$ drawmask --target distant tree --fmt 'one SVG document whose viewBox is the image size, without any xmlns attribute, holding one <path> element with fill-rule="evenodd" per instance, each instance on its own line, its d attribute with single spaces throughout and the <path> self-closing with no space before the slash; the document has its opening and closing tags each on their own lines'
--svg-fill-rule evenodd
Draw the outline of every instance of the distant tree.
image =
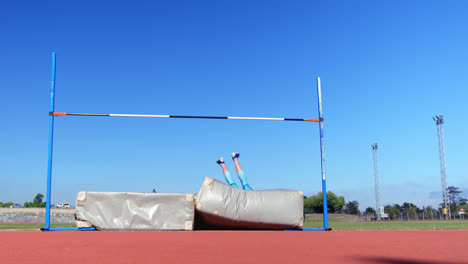
<svg viewBox="0 0 468 264">
<path fill-rule="evenodd" d="M 0 207 L 4 207 L 4 203 L 2 202 L 0 202 Z"/>
<path fill-rule="evenodd" d="M 44 199 L 44 195 L 40 193 L 38 193 L 35 197 L 33 201 L 36 203 L 42 203 L 43 197 Z"/>
<path fill-rule="evenodd" d="M 375 209 L 371 207 L 367 207 L 369 208 L 366 208 L 365 213 L 368 215 L 375 215 L 376 213 Z"/>
<path fill-rule="evenodd" d="M 320 206 L 320 203 L 318 198 L 314 198 L 314 196 L 303 199 L 305 200 L 304 201 L 304 213 L 306 214 L 311 213 L 315 213 L 315 209 Z M 323 205 L 323 202 L 322 203 Z"/>
<path fill-rule="evenodd" d="M 329 210 L 330 213 L 340 212 L 343 208 L 345 204 L 345 200 L 343 196 L 338 196 L 331 192 L 327 192 L 327 205 L 330 209 Z"/>
<path fill-rule="evenodd" d="M 394 207 L 390 205 L 386 205 L 385 207 L 384 205 L 384 212 L 388 214 L 390 219 L 397 219 L 399 216 L 399 210 L 397 213 L 397 211 Z"/>
<path fill-rule="evenodd" d="M 402 212 L 405 212 L 410 208 L 414 206 L 414 204 L 406 202 L 404 202 L 401 206 L 401 208 L 400 206 Z"/>
<path fill-rule="evenodd" d="M 416 206 L 416 211 L 417 213 L 421 213 L 425 212 L 425 207 L 424 206 L 421 208 L 420 208 Z"/>
<path fill-rule="evenodd" d="M 412 219 L 415 219 L 418 213 L 420 213 L 424 211 L 420 209 L 417 206 L 412 203 L 405 202 L 401 205 L 400 210 L 400 212 Z"/>
<path fill-rule="evenodd" d="M 460 188 L 452 186 L 449 186 L 447 189 L 448 197 L 449 195 L 450 206 L 451 212 L 456 212 L 458 206 L 467 203 L 467 199 L 461 197 L 461 193 L 463 193 L 463 191 L 460 191 Z"/>
<path fill-rule="evenodd" d="M 304 212 L 307 213 L 323 213 L 323 196 L 321 191 L 320 193 L 319 193 L 304 200 Z M 327 202 L 328 212 L 333 213 L 341 211 L 345 203 L 344 197 L 342 196 L 339 197 L 332 192 L 327 192 Z"/>
<path fill-rule="evenodd" d="M 468 204 L 465 203 L 465 204 L 460 205 L 457 207 L 457 211 L 460 211 L 461 207 L 462 209 L 463 207 L 465 214 L 468 214 Z"/>
<path fill-rule="evenodd" d="M 390 210 L 391 211 L 392 211 L 393 218 L 391 219 L 398 219 L 402 216 L 401 215 L 402 210 L 400 205 L 398 204 L 393 204 L 392 208 L 394 209 Z M 385 209 L 386 211 L 388 210 L 386 209 Z"/>
<path fill-rule="evenodd" d="M 430 205 L 426 207 L 425 208 L 425 218 L 428 219 L 428 218 L 433 219 L 434 215 L 436 214 L 436 210 L 431 206 Z"/>
<path fill-rule="evenodd" d="M 373 218 L 376 214 L 376 213 L 375 209 L 371 207 L 367 207 L 363 212 L 362 214 L 363 216 L 365 215 L 368 219 L 369 217 Z"/>
<path fill-rule="evenodd" d="M 344 207 L 343 212 L 347 214 L 355 215 L 359 215 L 360 214 L 359 207 L 359 203 L 356 201 L 351 201 L 347 203 L 346 204 Z"/>
<path fill-rule="evenodd" d="M 409 216 L 411 219 L 416 219 L 417 215 L 417 214 L 420 210 L 417 206 L 413 205 L 415 206 L 411 206 L 408 210 Z"/>
<path fill-rule="evenodd" d="M 154 187 L 152 192 L 154 193 L 157 193 L 156 189 Z"/>
<path fill-rule="evenodd" d="M 38 193 L 35 197 L 33 201 L 29 202 L 25 202 L 23 206 L 27 208 L 30 207 L 45 207 L 46 205 L 46 203 L 42 201 L 44 197 L 44 195 L 40 193 Z"/>
</svg>

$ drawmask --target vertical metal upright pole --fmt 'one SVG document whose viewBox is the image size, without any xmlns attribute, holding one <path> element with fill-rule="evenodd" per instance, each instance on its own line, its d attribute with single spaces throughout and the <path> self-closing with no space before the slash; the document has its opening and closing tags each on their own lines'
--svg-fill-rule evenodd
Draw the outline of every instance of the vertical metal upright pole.
<svg viewBox="0 0 468 264">
<path fill-rule="evenodd" d="M 441 160 L 443 175 L 443 180 L 445 188 L 443 189 L 445 190 L 444 194 L 445 204 L 447 209 L 448 219 L 451 219 L 452 214 L 451 213 L 451 207 L 448 194 L 447 178 L 445 157 L 446 157 L 445 152 L 444 135 L 443 126 L 443 122 L 439 125 L 440 131 L 440 142 Z"/>
<path fill-rule="evenodd" d="M 326 185 L 325 168 L 325 160 L 324 145 L 323 122 L 322 110 L 321 89 L 321 81 L 319 76 L 317 80 L 318 106 L 320 122 L 319 126 L 320 134 L 320 139 L 321 161 L 321 168 L 322 182 L 323 204 L 323 219 L 324 229 L 327 230 L 328 228 L 328 218 L 327 195 Z"/>
<path fill-rule="evenodd" d="M 44 230 L 49 230 L 50 226 L 50 218 L 51 196 L 51 191 L 52 169 L 52 163 L 53 143 L 54 121 L 54 117 L 51 112 L 54 112 L 55 96 L 55 84 L 56 62 L 56 55 L 54 51 L 52 54 L 52 65 L 51 78 L 50 97 L 49 120 L 49 130 L 48 153 L 48 157 L 47 180 L 47 185 L 46 202 L 45 225 Z"/>
<path fill-rule="evenodd" d="M 381 208 L 380 199 L 380 194 L 378 170 L 378 161 L 377 154 L 378 144 L 377 142 L 371 145 L 371 146 L 373 150 L 374 163 L 374 167 L 375 187 L 376 207 L 377 222 L 381 220 L 381 215 L 380 206 Z"/>
<path fill-rule="evenodd" d="M 446 175 L 445 154 L 444 142 L 443 129 L 442 124 L 443 126 L 444 120 L 443 115 L 440 115 L 433 118 L 434 122 L 435 121 L 438 128 L 438 140 L 439 144 L 440 164 L 440 169 L 442 186 L 442 190 L 443 202 L 446 209 L 446 219 L 451 219 L 451 212 L 450 205 L 447 192 Z"/>
</svg>

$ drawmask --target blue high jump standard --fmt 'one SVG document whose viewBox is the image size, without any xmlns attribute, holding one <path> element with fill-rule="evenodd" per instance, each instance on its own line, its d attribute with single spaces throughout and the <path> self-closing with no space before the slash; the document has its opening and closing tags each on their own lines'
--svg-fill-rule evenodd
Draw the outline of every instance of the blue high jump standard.
<svg viewBox="0 0 468 264">
<path fill-rule="evenodd" d="M 220 119 L 243 120 L 258 120 L 281 121 L 294 121 L 319 122 L 320 141 L 321 161 L 322 195 L 323 193 L 323 228 L 307 228 L 297 230 L 299 231 L 329 231 L 332 229 L 328 227 L 328 213 L 326 191 L 325 162 L 323 123 L 321 93 L 321 83 L 320 78 L 317 78 L 317 86 L 318 104 L 319 118 L 315 119 L 293 118 L 277 118 L 255 117 L 231 117 L 209 116 L 175 115 L 152 115 L 130 114 L 109 114 L 79 113 L 55 112 L 55 87 L 56 65 L 56 53 L 52 52 L 52 66 L 51 77 L 50 96 L 49 119 L 48 159 L 47 174 L 46 212 L 45 213 L 45 226 L 40 230 L 47 231 L 88 231 L 95 230 L 93 227 L 89 228 L 50 228 L 50 215 L 52 184 L 52 169 L 53 147 L 54 123 L 55 116 L 90 116 L 113 117 L 134 117 L 157 118 L 207 119 Z"/>
</svg>

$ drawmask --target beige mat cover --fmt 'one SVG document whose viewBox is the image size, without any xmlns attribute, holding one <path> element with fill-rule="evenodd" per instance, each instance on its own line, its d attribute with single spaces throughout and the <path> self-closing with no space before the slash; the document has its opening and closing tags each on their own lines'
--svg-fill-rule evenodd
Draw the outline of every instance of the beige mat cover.
<svg viewBox="0 0 468 264">
<path fill-rule="evenodd" d="M 196 202 L 196 224 L 197 228 L 208 229 L 215 227 L 226 229 L 298 229 L 302 228 L 304 219 L 303 208 L 304 199 L 302 191 L 286 190 L 271 190 L 251 191 L 235 188 L 208 177 L 206 177 L 197 195 Z"/>
<path fill-rule="evenodd" d="M 192 230 L 194 218 L 194 194 L 164 193 L 143 193 L 121 192 L 97 192 L 83 191 L 78 193 L 76 203 L 76 218 L 78 227 L 88 227 L 92 226 L 99 230 Z"/>
</svg>

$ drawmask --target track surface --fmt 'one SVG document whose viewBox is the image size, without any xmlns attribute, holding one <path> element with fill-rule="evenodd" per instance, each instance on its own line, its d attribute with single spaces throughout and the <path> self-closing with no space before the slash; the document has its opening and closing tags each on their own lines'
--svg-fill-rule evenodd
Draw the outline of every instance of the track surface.
<svg viewBox="0 0 468 264">
<path fill-rule="evenodd" d="M 129 231 L 54 231 L 48 232 L 30 231 L 0 232 L 0 263 L 68 263 L 72 264 L 93 263 L 271 263 L 381 263 L 385 264 L 426 263 L 443 264 L 468 263 L 468 246 L 466 242 L 468 230 L 455 230 L 451 231 L 333 231 L 329 232 L 281 231 L 207 231 L 179 232 L 163 231 L 159 232 Z"/>
</svg>

